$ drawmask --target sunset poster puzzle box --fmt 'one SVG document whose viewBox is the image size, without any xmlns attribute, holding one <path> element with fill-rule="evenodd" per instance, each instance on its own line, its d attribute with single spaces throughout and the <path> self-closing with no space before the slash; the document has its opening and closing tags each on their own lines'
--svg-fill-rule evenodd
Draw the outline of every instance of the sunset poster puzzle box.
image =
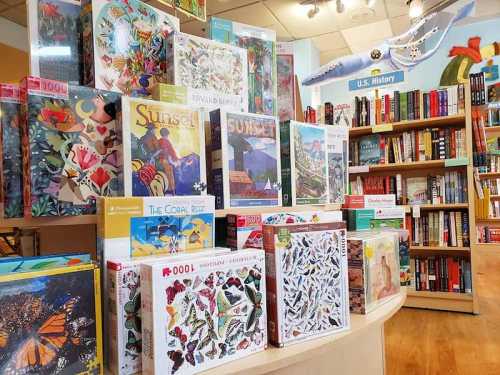
<svg viewBox="0 0 500 375">
<path fill-rule="evenodd" d="M 217 110 L 210 113 L 212 144 L 212 173 L 214 194 L 216 198 L 216 208 L 267 206 L 281 206 L 281 185 L 278 124 L 276 117 L 237 112 L 228 112 Z"/>
<path fill-rule="evenodd" d="M 190 107 L 154 101 L 145 99 L 124 97 L 122 102 L 123 106 L 124 155 L 124 181 L 126 194 L 136 196 L 196 195 L 204 194 L 206 189 L 205 150 L 204 126 L 202 120 L 200 111 Z"/>
</svg>

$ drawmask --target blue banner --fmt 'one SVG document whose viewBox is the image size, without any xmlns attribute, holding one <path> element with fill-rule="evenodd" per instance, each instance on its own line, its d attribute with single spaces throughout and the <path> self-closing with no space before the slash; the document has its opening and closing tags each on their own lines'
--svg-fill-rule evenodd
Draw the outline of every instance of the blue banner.
<svg viewBox="0 0 500 375">
<path fill-rule="evenodd" d="M 349 91 L 362 90 L 377 87 L 383 86 L 390 85 L 404 81 L 404 71 L 397 71 L 364 78 L 349 80 Z"/>
</svg>

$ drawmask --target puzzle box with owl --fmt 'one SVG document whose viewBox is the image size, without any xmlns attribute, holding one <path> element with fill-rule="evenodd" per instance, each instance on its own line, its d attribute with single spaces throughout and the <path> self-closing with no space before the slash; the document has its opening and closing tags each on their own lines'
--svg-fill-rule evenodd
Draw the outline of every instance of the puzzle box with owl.
<svg viewBox="0 0 500 375">
<path fill-rule="evenodd" d="M 267 344 L 266 293 L 264 254 L 263 250 L 249 250 L 244 252 L 234 252 L 212 257 L 141 265 L 143 338 L 148 345 L 143 347 L 143 374 L 193 374 L 249 355 L 264 350 Z"/>
</svg>

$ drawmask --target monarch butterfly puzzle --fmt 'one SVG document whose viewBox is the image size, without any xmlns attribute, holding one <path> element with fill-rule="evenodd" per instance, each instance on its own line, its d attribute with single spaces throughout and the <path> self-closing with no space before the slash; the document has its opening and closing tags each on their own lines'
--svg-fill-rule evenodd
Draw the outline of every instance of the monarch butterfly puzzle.
<svg viewBox="0 0 500 375">
<path fill-rule="evenodd" d="M 144 375 L 161 374 L 194 374 L 249 355 L 264 350 L 267 344 L 266 289 L 264 254 L 263 250 L 247 250 L 193 259 L 172 260 L 165 262 L 141 264 L 141 295 L 142 333 L 143 345 L 142 362 Z"/>
<path fill-rule="evenodd" d="M 4 375 L 25 375 L 29 374 L 46 375 L 102 374 L 101 333 L 99 280 L 99 271 L 94 264 L 77 266 L 0 276 L 0 303 L 2 310 L 0 317 L 0 373 Z"/>
</svg>

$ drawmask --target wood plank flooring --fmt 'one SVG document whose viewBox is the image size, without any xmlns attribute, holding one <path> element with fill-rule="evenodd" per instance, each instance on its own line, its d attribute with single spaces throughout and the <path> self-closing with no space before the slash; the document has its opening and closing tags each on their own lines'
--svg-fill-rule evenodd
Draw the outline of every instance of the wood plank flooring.
<svg viewBox="0 0 500 375">
<path fill-rule="evenodd" d="M 474 315 L 404 308 L 385 324 L 386 375 L 476 375 L 500 375 L 500 246 L 490 251 L 480 251 L 478 258 L 478 281 L 475 287 L 479 295 L 480 307 L 480 315 Z"/>
</svg>

